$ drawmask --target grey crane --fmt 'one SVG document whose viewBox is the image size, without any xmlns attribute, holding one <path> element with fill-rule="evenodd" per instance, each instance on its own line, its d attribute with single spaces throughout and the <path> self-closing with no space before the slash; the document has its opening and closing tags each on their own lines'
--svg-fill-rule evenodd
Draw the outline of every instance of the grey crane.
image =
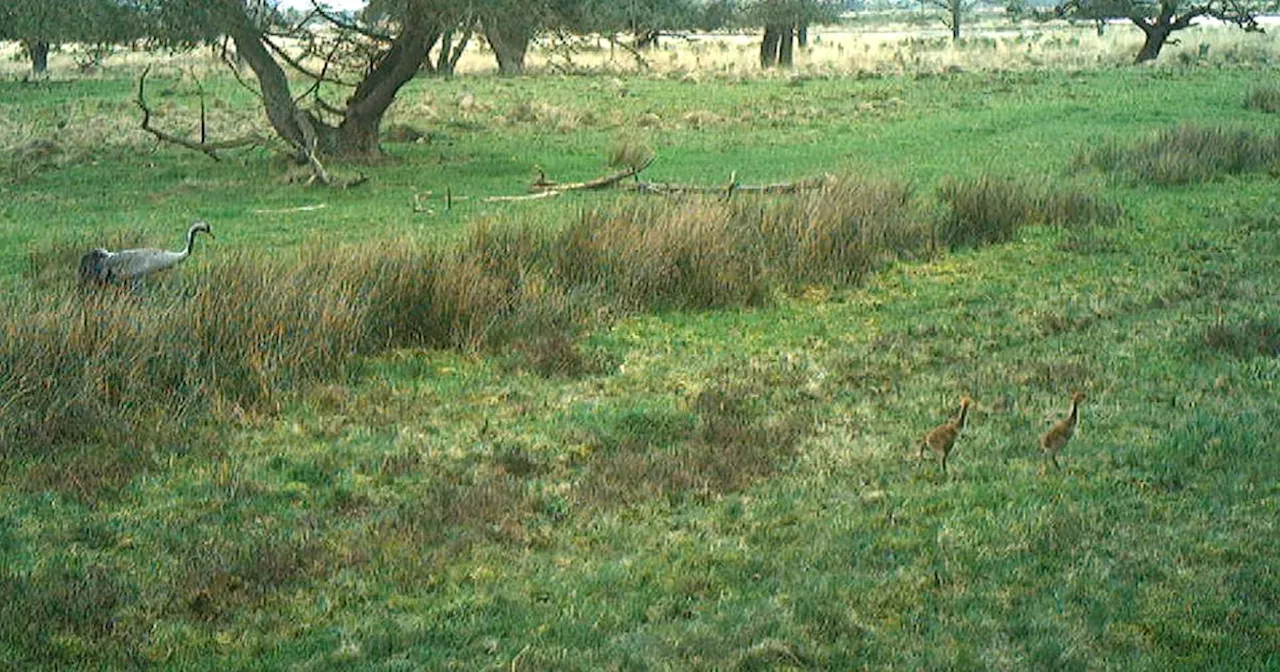
<svg viewBox="0 0 1280 672">
<path fill-rule="evenodd" d="M 93 282 L 98 284 L 138 282 L 152 273 L 172 268 L 190 256 L 193 250 L 196 234 L 202 232 L 214 237 L 208 224 L 203 221 L 196 221 L 188 230 L 186 247 L 180 251 L 170 251 L 152 248 L 131 249 L 111 252 L 103 248 L 95 248 L 81 258 L 79 272 L 81 283 Z"/>
</svg>

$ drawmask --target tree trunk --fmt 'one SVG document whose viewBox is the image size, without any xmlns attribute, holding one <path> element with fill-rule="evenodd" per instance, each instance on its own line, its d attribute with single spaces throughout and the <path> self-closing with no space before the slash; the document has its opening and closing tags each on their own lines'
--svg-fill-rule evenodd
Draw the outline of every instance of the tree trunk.
<svg viewBox="0 0 1280 672">
<path fill-rule="evenodd" d="M 780 48 L 783 36 L 782 27 L 775 25 L 766 25 L 760 51 L 760 61 L 761 67 L 765 69 L 773 67 L 779 63 L 780 53 Z"/>
<path fill-rule="evenodd" d="M 953 42 L 960 40 L 962 0 L 950 0 L 950 5 L 951 17 L 950 24 Z"/>
<path fill-rule="evenodd" d="M 455 73 L 457 64 L 470 40 L 472 34 L 471 29 L 468 27 L 463 29 L 462 35 L 455 45 L 453 38 L 455 30 L 451 29 L 444 31 L 439 41 L 440 47 L 436 63 L 432 64 L 429 58 L 425 61 L 434 74 L 450 78 Z"/>
<path fill-rule="evenodd" d="M 1095 21 L 1096 27 L 1096 33 L 1098 37 L 1103 37 L 1105 32 L 1106 23 L 1106 19 L 1099 19 Z"/>
<path fill-rule="evenodd" d="M 304 157 L 301 149 L 317 139 L 316 129 L 311 125 L 312 119 L 298 107 L 292 96 L 286 74 L 267 50 L 261 39 L 261 35 L 248 18 L 241 4 L 228 0 L 217 7 L 219 11 L 220 25 L 234 42 L 237 52 L 253 71 L 258 80 L 267 117 L 272 127 L 281 138 L 298 148 L 300 157 Z"/>
<path fill-rule="evenodd" d="M 794 30 L 792 25 L 780 26 L 780 37 L 778 55 L 778 63 L 780 67 L 789 68 L 793 67 L 794 35 Z"/>
<path fill-rule="evenodd" d="M 800 23 L 796 30 L 796 39 L 797 45 L 801 48 L 808 48 L 808 23 Z"/>
<path fill-rule="evenodd" d="M 484 21 L 484 33 L 495 55 L 499 68 L 500 75 L 514 76 L 523 74 L 525 66 L 525 57 L 531 37 L 520 25 L 512 25 L 491 16 Z"/>
<path fill-rule="evenodd" d="M 24 42 L 24 46 L 31 60 L 33 75 L 38 76 L 44 75 L 47 71 L 48 65 L 48 56 L 50 49 L 50 44 L 42 40 L 35 40 L 33 41 Z"/>
<path fill-rule="evenodd" d="M 1172 27 L 1157 25 L 1155 26 L 1141 26 L 1145 34 L 1144 43 L 1133 63 L 1138 64 L 1153 60 L 1157 58 L 1172 32 Z"/>
<path fill-rule="evenodd" d="M 660 41 L 661 31 L 654 29 L 637 29 L 633 31 L 634 38 L 633 45 L 636 50 L 645 50 L 660 46 Z"/>
</svg>

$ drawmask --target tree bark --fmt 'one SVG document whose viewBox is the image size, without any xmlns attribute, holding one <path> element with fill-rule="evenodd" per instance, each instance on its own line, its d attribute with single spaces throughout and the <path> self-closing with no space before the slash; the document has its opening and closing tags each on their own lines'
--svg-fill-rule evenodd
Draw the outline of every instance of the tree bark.
<svg viewBox="0 0 1280 672">
<path fill-rule="evenodd" d="M 1153 25 L 1139 24 L 1145 34 L 1145 40 L 1133 63 L 1138 64 L 1157 59 L 1160 53 L 1174 29 L 1167 25 Z"/>
<path fill-rule="evenodd" d="M 761 67 L 766 69 L 775 66 L 790 68 L 793 64 L 795 29 L 794 24 L 772 24 L 766 25 L 764 35 L 761 42 L 760 57 Z"/>
<path fill-rule="evenodd" d="M 778 61 L 779 46 L 781 41 L 781 33 L 776 25 L 766 25 L 760 48 L 760 66 L 765 69 L 770 68 L 776 65 Z"/>
<path fill-rule="evenodd" d="M 1182 15 L 1177 14 L 1178 4 L 1173 0 L 1161 0 L 1159 13 L 1154 21 L 1140 16 L 1130 16 L 1130 20 L 1144 32 L 1145 36 L 1144 44 L 1135 58 L 1135 65 L 1157 58 L 1173 32 L 1191 27 L 1195 19 L 1208 13 L 1208 6 L 1194 6 L 1186 8 Z"/>
<path fill-rule="evenodd" d="M 303 148 L 316 139 L 315 120 L 298 107 L 292 96 L 286 74 L 264 45 L 261 34 L 246 15 L 241 5 L 233 0 L 225 0 L 218 7 L 219 27 L 225 31 L 235 44 L 237 52 L 255 73 L 261 90 L 265 112 L 272 127 L 280 137 L 298 148 L 301 161 Z"/>
<path fill-rule="evenodd" d="M 34 75 L 39 76 L 43 75 L 47 72 L 48 64 L 48 56 L 50 49 L 50 44 L 43 40 L 24 41 L 24 45 L 32 64 L 32 71 Z"/>
<path fill-rule="evenodd" d="M 794 48 L 794 29 L 793 25 L 780 26 L 780 38 L 778 54 L 778 63 L 780 67 L 787 68 L 792 68 L 794 60 L 793 56 Z"/>
<path fill-rule="evenodd" d="M 491 16 L 484 21 L 484 33 L 495 55 L 501 75 L 514 76 L 523 74 L 525 67 L 525 57 L 531 36 L 522 26 L 503 21 Z"/>
<path fill-rule="evenodd" d="M 801 48 L 808 48 L 808 24 L 803 22 L 797 26 L 796 33 L 796 39 L 797 45 Z"/>
<path fill-rule="evenodd" d="M 957 41 L 960 39 L 961 25 L 961 20 L 962 0 L 949 0 L 950 4 L 950 17 L 951 15 L 950 25 L 953 41 Z"/>
</svg>

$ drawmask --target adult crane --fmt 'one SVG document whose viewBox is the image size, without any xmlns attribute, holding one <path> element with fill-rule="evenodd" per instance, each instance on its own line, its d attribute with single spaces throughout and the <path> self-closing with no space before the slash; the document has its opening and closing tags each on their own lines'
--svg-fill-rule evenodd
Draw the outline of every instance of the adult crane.
<svg viewBox="0 0 1280 672">
<path fill-rule="evenodd" d="M 112 253 L 104 248 L 95 248 L 81 258 L 79 270 L 81 283 L 136 283 L 153 273 L 169 269 L 181 263 L 192 254 L 197 234 L 202 232 L 214 237 L 208 224 L 203 221 L 197 221 L 188 229 L 186 247 L 180 251 L 171 251 L 152 248 L 127 249 Z"/>
</svg>

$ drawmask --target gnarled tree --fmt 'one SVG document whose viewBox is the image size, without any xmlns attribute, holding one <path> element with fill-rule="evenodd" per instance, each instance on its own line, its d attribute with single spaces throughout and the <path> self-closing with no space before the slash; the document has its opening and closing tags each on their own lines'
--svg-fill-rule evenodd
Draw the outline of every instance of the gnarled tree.
<svg viewBox="0 0 1280 672">
<path fill-rule="evenodd" d="M 253 71 L 268 120 L 276 134 L 295 148 L 299 161 L 313 161 L 320 155 L 360 158 L 380 155 L 379 132 L 382 119 L 402 87 L 416 75 L 434 44 L 454 19 L 453 3 L 428 0 L 392 0 L 383 4 L 382 20 L 376 25 L 330 15 L 317 6 L 301 25 L 287 25 L 273 3 L 266 0 L 150 0 L 151 30 L 170 42 L 213 41 L 225 36 L 234 44 L 237 57 Z M 335 48 L 318 69 L 310 66 L 280 43 L 281 35 L 299 36 L 316 20 L 330 24 L 328 30 L 345 36 L 348 44 L 358 44 L 362 48 L 343 52 L 363 58 L 358 79 L 350 82 L 330 72 L 330 61 L 339 51 Z M 320 82 L 347 88 L 351 93 L 340 103 L 325 102 L 319 95 Z M 313 85 L 295 96 L 286 67 L 313 81 Z M 303 106 L 309 95 L 313 105 Z"/>
<path fill-rule="evenodd" d="M 1156 59 L 1174 32 L 1191 27 L 1198 18 L 1207 17 L 1238 26 L 1246 31 L 1263 32 L 1255 17 L 1265 6 L 1251 0 L 1159 0 L 1155 1 L 1135 0 L 1070 0 L 1056 7 L 1055 15 L 1062 18 L 1104 21 L 1109 18 L 1128 19 L 1145 33 L 1144 43 L 1135 58 L 1135 64 Z"/>
</svg>

